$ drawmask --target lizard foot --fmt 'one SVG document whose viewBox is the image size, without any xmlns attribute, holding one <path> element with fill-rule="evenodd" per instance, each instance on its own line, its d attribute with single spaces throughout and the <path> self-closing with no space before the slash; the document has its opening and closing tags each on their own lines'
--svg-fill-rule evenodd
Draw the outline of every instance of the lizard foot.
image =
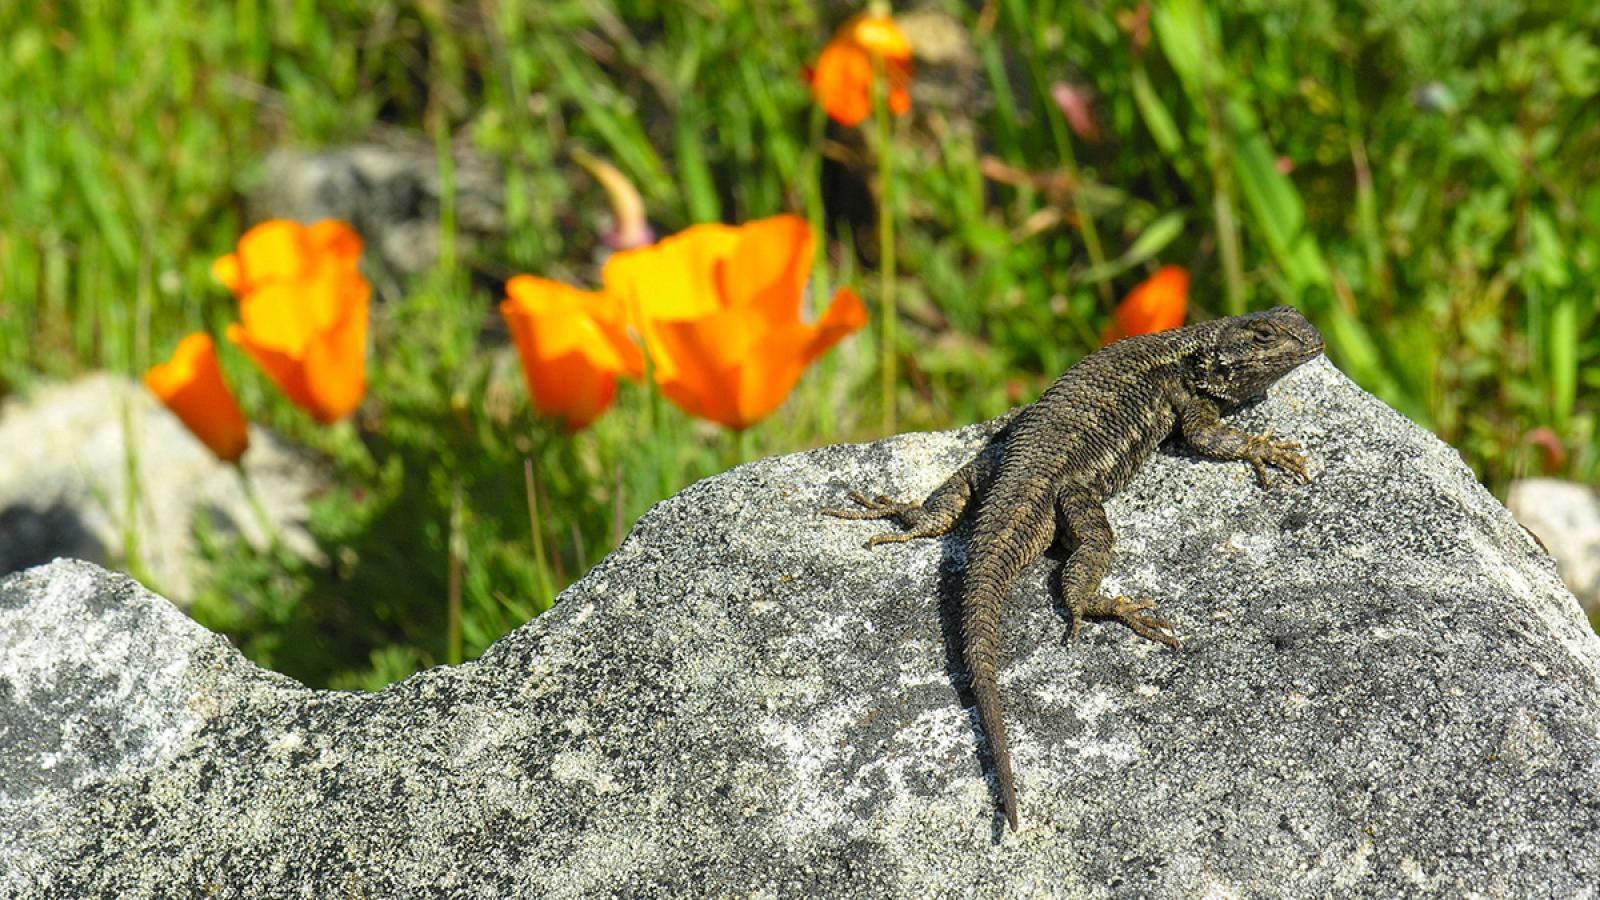
<svg viewBox="0 0 1600 900">
<path fill-rule="evenodd" d="M 1270 430 L 1261 435 L 1250 435 L 1250 445 L 1246 452 L 1245 458 L 1254 468 L 1263 488 L 1271 487 L 1267 466 L 1273 466 L 1295 475 L 1303 482 L 1310 482 L 1307 466 L 1308 457 L 1299 451 L 1303 446 L 1297 442 L 1274 440 Z"/>
<path fill-rule="evenodd" d="M 885 495 L 870 498 L 857 491 L 851 491 L 849 497 L 863 508 L 852 509 L 825 508 L 820 511 L 826 515 L 853 520 L 872 520 L 894 518 L 907 522 L 909 516 L 920 510 L 920 504 L 898 502 Z M 889 532 L 876 535 L 867 540 L 866 547 L 870 549 L 881 543 L 906 542 L 919 535 L 915 533 L 901 533 Z"/>
<path fill-rule="evenodd" d="M 1111 597 L 1097 595 L 1089 599 L 1071 604 L 1072 622 L 1071 639 L 1077 638 L 1085 617 L 1112 618 L 1120 621 L 1141 637 L 1175 648 L 1179 646 L 1172 624 L 1168 621 L 1150 613 L 1155 607 L 1155 601 L 1148 599 L 1131 599 L 1123 596 Z"/>
</svg>

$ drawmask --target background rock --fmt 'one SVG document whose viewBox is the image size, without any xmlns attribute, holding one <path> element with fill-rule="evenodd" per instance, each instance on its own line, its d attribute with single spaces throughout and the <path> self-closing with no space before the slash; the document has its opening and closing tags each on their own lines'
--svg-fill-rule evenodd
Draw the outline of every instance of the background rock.
<svg viewBox="0 0 1600 900">
<path fill-rule="evenodd" d="M 387 144 L 368 143 L 310 151 L 288 148 L 274 149 L 264 160 L 262 177 L 246 198 L 250 221 L 287 217 L 307 224 L 334 217 L 349 222 L 363 235 L 370 253 L 389 277 L 403 277 L 432 267 L 439 255 L 440 176 L 434 146 L 422 137 L 404 141 L 397 139 Z M 458 237 L 466 250 L 476 240 L 504 233 L 504 181 L 496 166 L 474 154 L 459 150 L 454 157 L 454 183 Z"/>
<path fill-rule="evenodd" d="M 1600 610 L 1600 495 L 1590 486 L 1549 478 L 1529 478 L 1512 482 L 1507 495 L 1507 506 L 1518 520 L 1537 536 L 1555 560 L 1564 581 L 1591 618 Z"/>
<path fill-rule="evenodd" d="M 238 533 L 259 547 L 267 542 L 234 467 L 219 462 L 141 384 L 120 376 L 99 372 L 64 384 L 47 386 L 23 398 L 10 398 L 0 410 L 0 553 L 0 574 L 17 571 L 63 555 L 126 567 L 128 551 L 124 541 L 130 516 L 128 434 L 132 431 L 138 476 L 132 510 L 139 568 L 170 597 L 184 603 L 192 592 L 196 551 L 193 536 L 196 516 L 205 516 L 218 531 Z M 325 485 L 316 466 L 271 432 L 255 427 L 243 464 L 254 484 L 267 517 L 288 548 L 308 558 L 318 551 L 304 527 L 309 499 Z"/>
<path fill-rule="evenodd" d="M 80 563 L 61 562 L 0 581 L 0 894 L 579 897 L 599 894 L 808 896 L 1077 895 L 1091 896 L 1582 895 L 1600 881 L 1600 648 L 1547 557 L 1448 449 L 1318 361 L 1297 371 L 1238 421 L 1307 443 L 1316 480 L 1260 490 L 1248 468 L 1163 450 L 1108 510 L 1120 538 L 1108 589 L 1158 598 L 1186 643 L 1172 652 L 1104 623 L 1067 645 L 1065 614 L 1048 594 L 1055 560 L 1028 569 L 1008 598 L 1002 682 L 1020 787 L 1022 830 L 1003 829 L 956 663 L 953 594 L 967 534 L 867 551 L 860 544 L 877 526 L 819 517 L 850 488 L 920 496 L 982 444 L 982 426 L 763 460 L 696 484 L 643 516 L 626 542 L 538 619 L 501 640 L 477 663 L 427 671 L 376 694 L 312 692 L 254 668 L 136 584 Z"/>
</svg>

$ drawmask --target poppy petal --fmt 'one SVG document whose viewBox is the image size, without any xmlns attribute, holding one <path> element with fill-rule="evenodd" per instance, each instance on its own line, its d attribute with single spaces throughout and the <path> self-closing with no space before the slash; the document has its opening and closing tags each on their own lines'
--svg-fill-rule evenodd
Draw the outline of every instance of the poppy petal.
<svg viewBox="0 0 1600 900">
<path fill-rule="evenodd" d="M 267 376 L 293 404 L 309 411 L 314 403 L 314 399 L 306 383 L 304 369 L 301 360 L 276 347 L 260 342 L 243 327 L 235 323 L 228 326 L 225 336 L 233 343 L 243 349 Z"/>
<path fill-rule="evenodd" d="M 1167 266 L 1159 270 L 1133 289 L 1113 313 L 1113 318 L 1102 337 L 1103 343 L 1109 343 L 1122 338 L 1168 330 L 1182 326 L 1185 318 L 1189 276 L 1186 270 L 1177 266 Z"/>
<path fill-rule="evenodd" d="M 291 220 L 276 219 L 263 222 L 253 227 L 240 238 L 237 251 L 241 275 L 239 289 L 250 290 L 260 284 L 273 281 L 299 279 L 307 270 L 310 252 L 303 227 Z"/>
<path fill-rule="evenodd" d="M 643 352 L 627 337 L 619 301 L 605 294 L 583 291 L 549 279 L 520 275 L 507 282 L 507 296 L 500 306 L 519 353 L 533 406 L 540 414 L 561 418 L 565 426 L 573 431 L 586 426 L 610 405 L 615 395 L 617 374 L 638 378 L 643 376 Z"/>
<path fill-rule="evenodd" d="M 150 367 L 144 374 L 144 383 L 185 425 L 202 442 L 222 461 L 236 462 L 248 447 L 248 425 L 232 393 L 225 384 L 212 338 L 203 332 L 189 335 L 181 340 L 170 361 Z"/>
<path fill-rule="evenodd" d="M 809 275 L 813 255 L 811 227 L 807 221 L 796 215 L 779 215 L 749 223 L 743 227 L 731 257 L 717 270 L 721 280 L 719 286 L 730 307 L 752 307 L 775 321 L 797 320 L 803 291 Z"/>
<path fill-rule="evenodd" d="M 365 367 L 369 306 L 363 303 L 350 306 L 344 320 L 328 330 L 318 333 L 306 346 L 303 365 L 304 381 L 313 402 L 306 409 L 321 423 L 329 424 L 343 418 L 359 406 L 366 390 Z"/>
</svg>

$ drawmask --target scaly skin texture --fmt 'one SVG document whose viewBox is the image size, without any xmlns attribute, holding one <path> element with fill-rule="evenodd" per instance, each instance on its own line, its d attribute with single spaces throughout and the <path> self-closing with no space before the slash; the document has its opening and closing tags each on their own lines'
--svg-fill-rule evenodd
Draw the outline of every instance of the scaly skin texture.
<svg viewBox="0 0 1600 900">
<path fill-rule="evenodd" d="M 1270 465 L 1307 480 L 1306 460 L 1297 444 L 1239 431 L 1220 422 L 1220 413 L 1258 395 L 1286 373 L 1323 352 L 1322 335 L 1296 309 L 1280 308 L 1122 340 L 1086 357 L 1055 381 L 1035 403 L 1008 414 L 991 442 L 1000 444 L 1000 453 L 981 453 L 918 504 L 850 494 L 860 508 L 823 510 L 845 519 L 897 519 L 908 530 L 872 536 L 866 546 L 944 535 L 968 513 L 974 518 L 961 593 L 963 657 L 996 770 L 1002 811 L 1013 830 L 1018 824 L 1015 789 L 997 684 L 997 651 L 1001 601 L 1009 582 L 1057 541 L 1071 550 L 1061 574 L 1062 601 L 1072 616 L 1071 636 L 1076 637 L 1085 618 L 1118 619 L 1139 636 L 1173 647 L 1179 645 L 1170 623 L 1153 614 L 1153 600 L 1103 596 L 1098 590 L 1112 559 L 1113 538 L 1103 503 L 1126 485 L 1154 449 L 1175 430 L 1195 452 L 1214 459 L 1248 461 L 1266 488 Z"/>
</svg>

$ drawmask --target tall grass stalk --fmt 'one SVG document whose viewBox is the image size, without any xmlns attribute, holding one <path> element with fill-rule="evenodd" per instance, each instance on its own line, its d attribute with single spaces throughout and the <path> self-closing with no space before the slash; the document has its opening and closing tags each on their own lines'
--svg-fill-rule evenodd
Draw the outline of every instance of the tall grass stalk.
<svg viewBox="0 0 1600 900">
<path fill-rule="evenodd" d="M 547 602 L 553 600 L 556 590 L 551 580 L 550 568 L 545 549 L 544 526 L 539 506 L 537 476 L 532 459 L 525 457 L 523 461 L 526 499 L 531 532 L 531 540 L 537 574 L 542 592 Z"/>
<path fill-rule="evenodd" d="M 458 664 L 463 660 L 462 649 L 462 620 L 463 562 L 467 551 L 464 527 L 464 504 L 461 480 L 455 479 L 452 483 L 452 490 L 449 517 L 447 589 L 447 662 L 452 665 Z"/>
<path fill-rule="evenodd" d="M 241 461 L 236 461 L 232 465 L 240 483 L 241 490 L 251 510 L 269 553 L 276 558 L 280 549 L 280 538 L 278 530 L 266 510 L 254 479 Z"/>
</svg>

